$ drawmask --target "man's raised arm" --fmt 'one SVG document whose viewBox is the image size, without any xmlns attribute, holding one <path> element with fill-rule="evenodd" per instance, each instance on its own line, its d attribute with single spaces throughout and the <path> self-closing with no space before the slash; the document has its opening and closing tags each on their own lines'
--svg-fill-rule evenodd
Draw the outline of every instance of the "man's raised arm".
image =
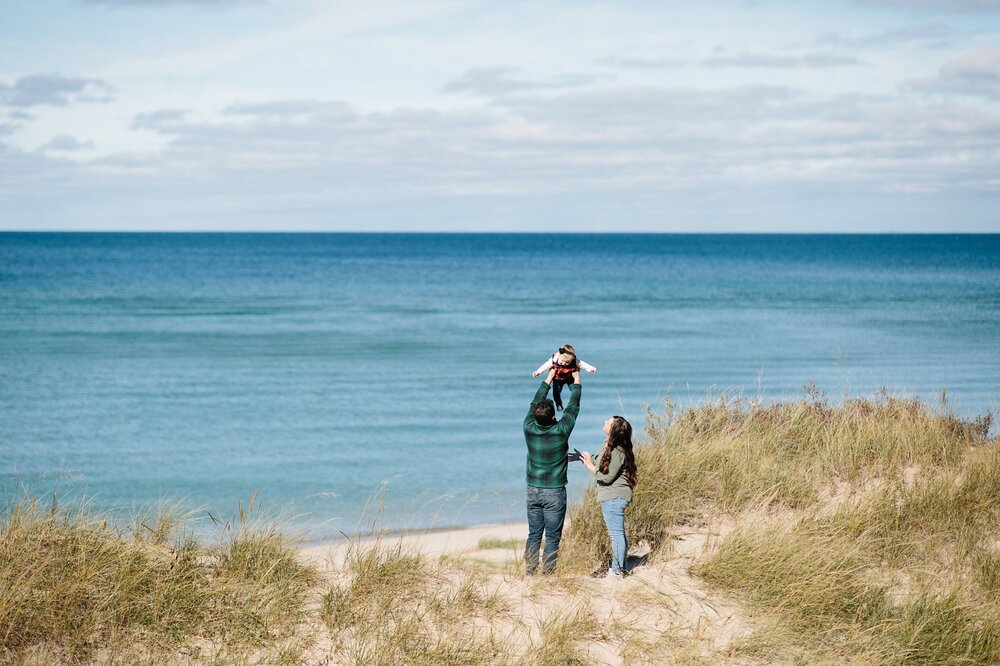
<svg viewBox="0 0 1000 666">
<path fill-rule="evenodd" d="M 542 382 L 536 392 L 530 404 L 528 412 L 524 420 L 524 427 L 528 427 L 534 419 L 534 408 L 547 397 L 551 382 L 555 374 L 555 370 L 550 370 L 547 376 Z"/>
<path fill-rule="evenodd" d="M 579 369 L 573 375 L 574 383 L 569 387 L 571 392 L 570 400 L 559 422 L 559 428 L 568 436 L 572 431 L 574 427 L 576 419 L 579 413 L 582 388 Z"/>
</svg>

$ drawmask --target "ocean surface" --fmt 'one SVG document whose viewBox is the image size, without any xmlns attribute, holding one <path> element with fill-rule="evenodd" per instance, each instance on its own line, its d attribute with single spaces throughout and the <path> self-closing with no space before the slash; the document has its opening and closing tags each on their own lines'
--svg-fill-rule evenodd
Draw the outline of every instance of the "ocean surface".
<svg viewBox="0 0 1000 666">
<path fill-rule="evenodd" d="M 622 413 L 641 431 L 645 402 L 658 408 L 665 395 L 682 404 L 700 403 L 722 393 L 778 400 L 802 395 L 802 386 L 813 380 L 834 399 L 871 393 L 880 387 L 938 402 L 943 388 L 957 411 L 970 415 L 993 409 L 1000 398 L 1000 236 L 623 235 L 129 234 L 0 233 L 0 490 L 9 498 L 27 491 L 91 498 L 96 507 L 122 508 L 174 498 L 219 517 L 229 516 L 256 491 L 258 502 L 290 516 L 316 540 L 357 529 L 366 501 L 382 498 L 384 526 L 394 530 L 523 520 L 524 446 L 520 424 L 539 381 L 529 374 L 562 343 L 569 342 L 600 372 L 584 376 L 582 410 L 571 444 L 596 451 L 604 418 Z M 577 498 L 586 476 L 574 465 L 569 490 Z"/>
</svg>

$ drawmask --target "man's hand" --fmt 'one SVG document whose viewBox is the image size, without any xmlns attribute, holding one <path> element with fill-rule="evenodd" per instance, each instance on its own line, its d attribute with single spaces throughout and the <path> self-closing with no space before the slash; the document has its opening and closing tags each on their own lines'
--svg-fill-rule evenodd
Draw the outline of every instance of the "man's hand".
<svg viewBox="0 0 1000 666">
<path fill-rule="evenodd" d="M 556 372 L 555 369 L 550 369 L 548 374 L 545 380 L 544 380 L 546 384 L 551 384 Z"/>
<path fill-rule="evenodd" d="M 572 376 L 575 384 L 579 384 L 581 383 L 580 378 L 580 374 L 579 370 L 575 370 L 577 371 L 574 371 Z"/>
</svg>

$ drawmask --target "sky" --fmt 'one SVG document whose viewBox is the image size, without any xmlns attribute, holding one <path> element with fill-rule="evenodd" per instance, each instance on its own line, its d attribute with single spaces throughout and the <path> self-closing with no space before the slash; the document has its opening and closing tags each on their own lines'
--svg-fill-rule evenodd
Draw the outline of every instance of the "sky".
<svg viewBox="0 0 1000 666">
<path fill-rule="evenodd" d="M 848 232 L 1000 232 L 1000 0 L 882 0 L 658 2 L 206 0 L 36 0 L 0 4 L 0 230 Z"/>
</svg>

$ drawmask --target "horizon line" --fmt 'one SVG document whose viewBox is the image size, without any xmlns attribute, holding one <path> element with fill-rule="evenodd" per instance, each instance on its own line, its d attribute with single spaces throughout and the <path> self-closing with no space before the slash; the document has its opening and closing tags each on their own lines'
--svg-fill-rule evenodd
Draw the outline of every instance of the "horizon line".
<svg viewBox="0 0 1000 666">
<path fill-rule="evenodd" d="M 139 230 L 84 229 L 0 229 L 1 235 L 20 234 L 156 234 L 252 235 L 421 235 L 635 235 L 687 235 L 718 236 L 780 235 L 789 236 L 885 236 L 889 235 L 934 236 L 981 236 L 1000 235 L 1000 229 L 993 231 L 784 231 L 589 231 L 534 231 L 514 230 L 508 231 L 486 230 L 453 231 L 431 230 L 374 230 L 370 231 L 348 230 L 213 230 L 145 229 Z"/>
</svg>

